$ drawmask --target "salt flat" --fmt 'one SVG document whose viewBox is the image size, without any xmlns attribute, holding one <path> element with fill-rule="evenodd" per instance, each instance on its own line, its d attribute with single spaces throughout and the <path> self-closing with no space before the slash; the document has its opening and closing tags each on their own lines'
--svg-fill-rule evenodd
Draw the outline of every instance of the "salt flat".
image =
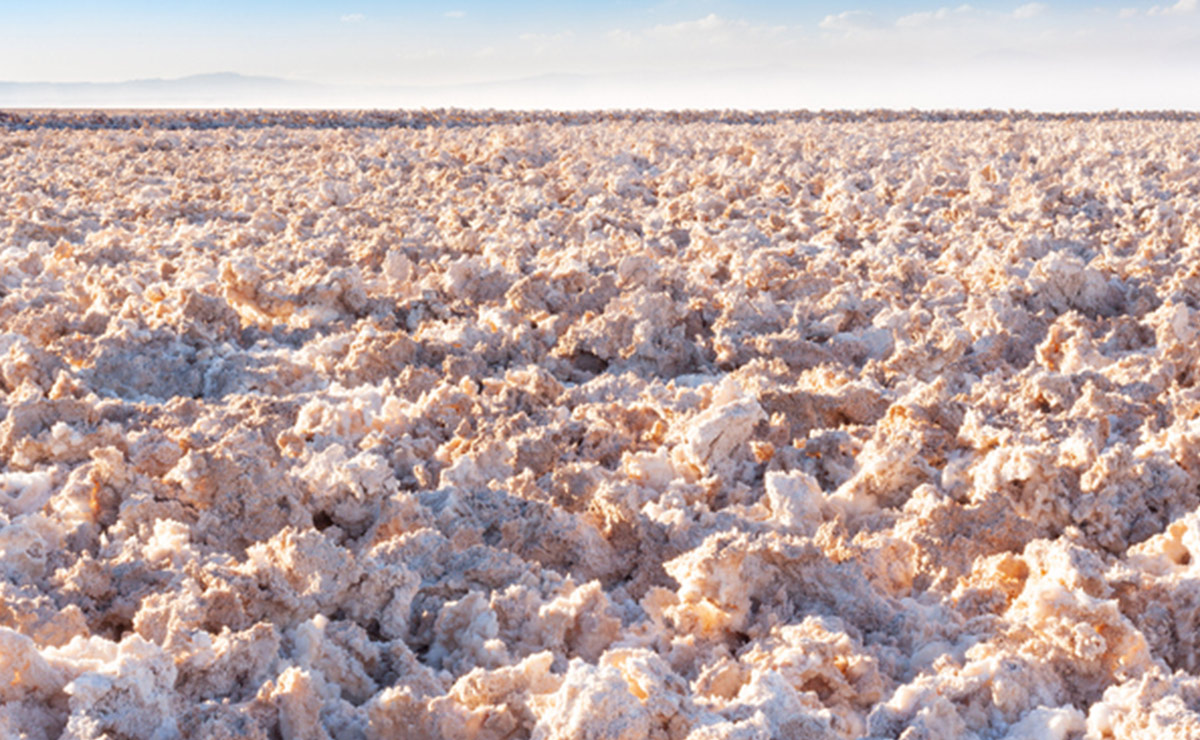
<svg viewBox="0 0 1200 740">
<path fill-rule="evenodd" d="M 1186 738 L 1200 736 L 1200 127 L 1194 114 L 1069 115 L 872 113 L 116 112 L 7 112 L 0 121 L 0 737 L 32 738 L 856 738 Z"/>
</svg>

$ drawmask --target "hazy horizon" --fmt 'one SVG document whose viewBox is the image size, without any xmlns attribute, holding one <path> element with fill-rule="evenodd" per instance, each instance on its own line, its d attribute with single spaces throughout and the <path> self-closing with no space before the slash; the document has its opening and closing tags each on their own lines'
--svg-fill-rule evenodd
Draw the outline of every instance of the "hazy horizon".
<svg viewBox="0 0 1200 740">
<path fill-rule="evenodd" d="M 371 1 L 339 4 L 255 2 L 182 3 L 166 9 L 140 0 L 120 0 L 104 8 L 74 0 L 0 11 L 0 82 L 15 83 L 0 90 L 0 107 L 155 105 L 152 89 L 123 100 L 117 83 L 159 83 L 163 105 L 246 105 L 255 102 L 246 78 L 278 78 L 260 92 L 276 107 L 383 107 L 630 108 L 1014 108 L 1040 110 L 1177 109 L 1200 108 L 1200 93 L 1192 81 L 1200 71 L 1200 13 L 1195 0 L 1172 3 L 985 2 L 957 5 L 874 2 L 617 2 L 601 8 L 526 1 L 499 8 L 480 2 L 447 3 L 437 6 Z M 177 82 L 199 75 L 195 90 L 181 91 Z M 99 83 L 87 95 L 64 84 Z"/>
</svg>

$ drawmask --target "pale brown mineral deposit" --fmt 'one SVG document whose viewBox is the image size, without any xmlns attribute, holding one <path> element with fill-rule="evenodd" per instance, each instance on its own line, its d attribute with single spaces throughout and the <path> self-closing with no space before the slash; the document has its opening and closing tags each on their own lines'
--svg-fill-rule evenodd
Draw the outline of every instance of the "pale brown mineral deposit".
<svg viewBox="0 0 1200 740">
<path fill-rule="evenodd" d="M 1200 120 L 1184 115 L 456 113 L 6 113 L 0 124 L 0 738 L 85 740 L 442 738 L 458 740 L 785 740 L 851 738 L 1042 740 L 1200 739 Z"/>
</svg>

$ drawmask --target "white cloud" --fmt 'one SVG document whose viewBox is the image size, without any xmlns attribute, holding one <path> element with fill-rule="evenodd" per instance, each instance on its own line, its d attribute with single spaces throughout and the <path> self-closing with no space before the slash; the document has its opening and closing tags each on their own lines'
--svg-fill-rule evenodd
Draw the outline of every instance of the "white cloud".
<svg viewBox="0 0 1200 740">
<path fill-rule="evenodd" d="M 1151 15 L 1173 15 L 1188 14 L 1197 10 L 1197 0 L 1180 0 L 1172 6 L 1164 7 L 1155 5 L 1147 12 Z"/>
<path fill-rule="evenodd" d="M 454 19 L 460 19 L 466 17 L 467 13 L 463 10 L 452 10 L 444 13 L 444 17 Z"/>
<path fill-rule="evenodd" d="M 1118 13 L 1118 18 L 1124 19 L 1136 16 L 1139 12 L 1138 8 L 1130 7 L 1125 8 L 1121 8 Z"/>
<path fill-rule="evenodd" d="M 421 61 L 446 57 L 447 53 L 444 49 L 426 48 L 427 49 L 416 50 L 398 53 L 396 57 L 410 61 Z"/>
<path fill-rule="evenodd" d="M 1041 14 L 1047 10 L 1047 5 L 1037 2 L 1032 2 L 1016 8 L 1013 12 L 1013 17 L 1019 20 L 1023 20 L 1032 18 Z"/>
<path fill-rule="evenodd" d="M 636 33 L 623 29 L 614 29 L 607 32 L 605 36 L 608 40 L 622 46 L 635 46 L 640 39 Z"/>
<path fill-rule="evenodd" d="M 603 34 L 609 41 L 628 48 L 651 44 L 660 45 L 664 44 L 688 47 L 713 46 L 753 49 L 759 44 L 784 40 L 789 27 L 755 24 L 739 19 L 729 19 L 713 14 L 701 18 L 669 24 L 661 24 L 636 32 L 618 28 Z"/>
<path fill-rule="evenodd" d="M 974 10 L 972 6 L 964 4 L 954 8 L 944 7 L 934 11 L 919 12 L 903 16 L 896 21 L 896 25 L 900 27 L 912 28 L 929 25 L 933 23 L 947 20 L 957 16 L 962 16 Z"/>
<path fill-rule="evenodd" d="M 657 36 L 676 36 L 684 34 L 703 33 L 711 32 L 728 26 L 729 22 L 714 13 L 696 20 L 679 22 L 674 24 L 658 25 L 648 31 L 648 35 Z"/>
<path fill-rule="evenodd" d="M 349 13 L 341 16 L 340 20 L 344 23 L 359 23 L 365 20 L 366 16 L 361 13 Z"/>
<path fill-rule="evenodd" d="M 846 33 L 877 28 L 879 25 L 873 13 L 862 10 L 850 10 L 834 15 L 828 15 L 820 22 L 819 27 L 827 31 L 837 31 Z"/>
<path fill-rule="evenodd" d="M 574 37 L 574 32 L 569 30 L 564 31 L 552 34 L 534 33 L 525 33 L 520 35 L 519 39 L 524 42 L 531 43 L 550 43 L 568 40 Z"/>
<path fill-rule="evenodd" d="M 560 48 L 566 43 L 575 39 L 575 33 L 569 30 L 551 34 L 541 33 L 524 33 L 517 38 L 527 48 L 531 49 L 534 53 L 541 54 L 553 49 Z"/>
</svg>

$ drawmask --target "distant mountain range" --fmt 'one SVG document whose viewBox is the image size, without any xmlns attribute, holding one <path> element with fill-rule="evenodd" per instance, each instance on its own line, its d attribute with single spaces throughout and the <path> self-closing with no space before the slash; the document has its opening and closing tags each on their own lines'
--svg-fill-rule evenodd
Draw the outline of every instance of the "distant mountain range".
<svg viewBox="0 0 1200 740">
<path fill-rule="evenodd" d="M 294 101 L 320 97 L 325 90 L 323 86 L 314 83 L 270 77 L 240 75 L 235 73 L 214 73 L 171 79 L 144 79 L 116 82 L 0 82 L 0 107 L 18 108 L 65 107 L 226 107 L 251 105 L 255 107 L 287 107 Z"/>
<path fill-rule="evenodd" d="M 115 82 L 0 82 L 0 109 L 91 108 L 113 109 L 186 108 L 296 109 L 385 109 L 456 108 L 510 110 L 683 109 L 943 109 L 1014 108 L 1050 111 L 1128 110 L 1200 109 L 1200 101 L 1185 69 L 1143 80 L 1117 62 L 1108 66 L 1077 70 L 1048 86 L 1028 85 L 1012 76 L 1017 69 L 1022 80 L 1040 74 L 1046 60 L 1017 51 L 985 52 L 972 59 L 971 85 L 962 84 L 962 70 L 931 66 L 904 66 L 876 69 L 865 62 L 855 64 L 839 59 L 813 66 L 720 67 L 671 71 L 650 69 L 589 75 L 554 73 L 516 79 L 446 85 L 340 85 L 227 72 L 170 79 L 143 79 Z M 1091 84 L 1096 79 L 1113 80 L 1117 93 L 1107 95 L 1105 87 Z"/>
<path fill-rule="evenodd" d="M 144 79 L 116 82 L 0 82 L 0 108 L 326 108 L 373 108 L 462 106 L 467 107 L 527 107 L 548 100 L 560 100 L 567 105 L 587 91 L 590 78 L 573 75 L 546 75 L 525 79 L 440 86 L 342 86 L 225 72 L 170 79 Z"/>
</svg>

